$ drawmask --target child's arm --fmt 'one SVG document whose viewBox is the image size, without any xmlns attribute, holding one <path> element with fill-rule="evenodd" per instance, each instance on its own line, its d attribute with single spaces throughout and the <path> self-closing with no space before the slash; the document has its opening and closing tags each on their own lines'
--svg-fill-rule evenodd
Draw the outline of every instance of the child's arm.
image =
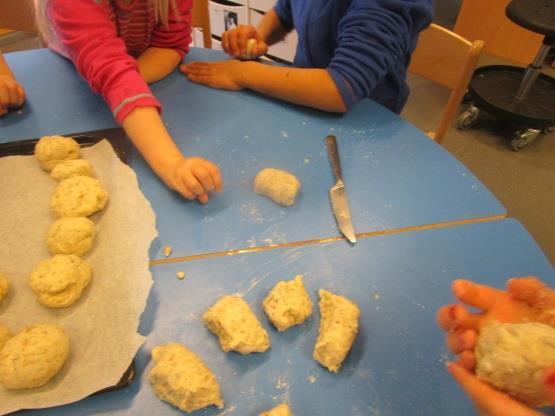
<svg viewBox="0 0 555 416">
<path fill-rule="evenodd" d="M 17 108 L 22 106 L 25 100 L 25 92 L 21 85 L 17 82 L 13 73 L 10 69 L 1 52 L 0 53 L 0 116 L 6 115 L 10 108 Z"/>
<path fill-rule="evenodd" d="M 218 167 L 212 163 L 204 159 L 196 157 L 184 157 L 176 146 L 166 129 L 155 107 L 141 107 L 135 109 L 127 115 L 122 124 L 127 134 L 155 172 L 164 182 L 170 188 L 177 191 L 188 199 L 195 199 L 205 204 L 208 200 L 208 192 L 222 190 L 222 182 Z"/>
<path fill-rule="evenodd" d="M 137 61 L 140 73 L 148 84 L 152 83 L 163 79 L 173 71 L 181 61 L 182 57 L 173 49 L 150 47 L 138 57 Z"/>
</svg>

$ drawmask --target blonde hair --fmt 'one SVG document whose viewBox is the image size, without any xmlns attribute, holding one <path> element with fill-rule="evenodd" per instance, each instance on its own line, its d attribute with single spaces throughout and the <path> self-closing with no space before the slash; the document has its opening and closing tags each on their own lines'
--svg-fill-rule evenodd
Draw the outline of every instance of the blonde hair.
<svg viewBox="0 0 555 416">
<path fill-rule="evenodd" d="M 52 40 L 55 35 L 52 29 L 47 12 L 47 8 L 49 0 L 34 0 L 35 8 L 35 24 L 38 32 L 41 36 L 44 42 L 48 44 Z M 177 7 L 176 0 L 147 0 L 154 9 L 155 17 L 156 22 L 160 23 L 166 27 L 168 24 L 170 11 L 173 11 L 178 19 L 180 18 Z M 107 1 L 111 3 L 115 0 L 90 0 L 99 3 L 102 1 Z"/>
</svg>

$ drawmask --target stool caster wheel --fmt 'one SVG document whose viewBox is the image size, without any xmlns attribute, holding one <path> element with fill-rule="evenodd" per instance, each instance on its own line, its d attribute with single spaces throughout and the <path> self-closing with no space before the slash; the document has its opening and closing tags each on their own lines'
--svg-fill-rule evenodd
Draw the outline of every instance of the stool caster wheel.
<svg viewBox="0 0 555 416">
<path fill-rule="evenodd" d="M 526 130 L 520 130 L 516 132 L 511 142 L 511 147 L 513 151 L 519 151 L 533 143 L 541 133 L 541 131 L 536 129 L 528 129 Z"/>
<path fill-rule="evenodd" d="M 471 105 L 459 116 L 457 125 L 458 129 L 463 130 L 470 128 L 474 125 L 479 115 L 480 111 L 477 107 Z"/>
<path fill-rule="evenodd" d="M 554 132 L 555 132 L 555 126 L 549 126 L 551 127 L 547 127 L 543 129 L 542 130 L 542 134 L 546 134 L 546 135 L 551 133 Z"/>
</svg>

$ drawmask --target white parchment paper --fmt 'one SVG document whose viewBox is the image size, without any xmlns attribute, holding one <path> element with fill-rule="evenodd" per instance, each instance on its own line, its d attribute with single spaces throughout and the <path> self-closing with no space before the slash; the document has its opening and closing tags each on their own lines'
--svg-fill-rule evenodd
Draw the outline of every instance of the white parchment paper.
<svg viewBox="0 0 555 416">
<path fill-rule="evenodd" d="M 45 386 L 32 390 L 9 391 L 0 384 L 0 415 L 22 409 L 43 408 L 77 401 L 99 390 L 116 384 L 128 367 L 145 338 L 138 333 L 139 318 L 145 307 L 152 280 L 148 262 L 148 252 L 151 241 L 156 237 L 155 216 L 149 203 L 139 189 L 135 173 L 118 159 L 108 141 L 104 140 L 93 146 L 82 150 L 82 155 L 92 163 L 97 177 L 105 186 L 109 194 L 108 204 L 103 211 L 90 217 L 97 226 L 97 237 L 92 250 L 83 257 L 93 267 L 93 279 L 79 301 L 66 309 L 48 309 L 39 304 L 28 284 L 28 278 L 32 269 L 37 262 L 49 256 L 44 240 L 49 225 L 56 219 L 49 209 L 49 201 L 57 182 L 41 169 L 33 156 L 13 156 L 0 158 L 0 271 L 8 277 L 12 285 L 9 295 L 0 305 L 0 321 L 15 333 L 27 325 L 39 323 L 55 323 L 63 327 L 70 339 L 70 355 L 61 372 Z"/>
</svg>

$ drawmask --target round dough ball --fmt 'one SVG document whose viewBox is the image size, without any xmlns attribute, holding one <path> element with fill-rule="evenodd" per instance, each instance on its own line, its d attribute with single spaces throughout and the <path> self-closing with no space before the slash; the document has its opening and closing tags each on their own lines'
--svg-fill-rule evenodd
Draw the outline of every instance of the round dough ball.
<svg viewBox="0 0 555 416">
<path fill-rule="evenodd" d="M 47 247 L 51 254 L 73 254 L 79 256 L 84 255 L 92 246 L 96 234 L 94 222 L 85 217 L 66 217 L 58 220 L 52 224 L 49 228 L 46 240 Z"/>
<path fill-rule="evenodd" d="M 36 143 L 34 154 L 40 165 L 45 171 L 50 171 L 57 165 L 64 161 L 79 158 L 80 154 L 80 148 L 78 143 L 71 137 L 57 136 L 44 136 Z"/>
<path fill-rule="evenodd" d="M 56 188 L 50 202 L 51 208 L 54 213 L 60 217 L 87 217 L 104 208 L 108 197 L 108 194 L 101 182 L 97 179 L 85 176 L 77 176 L 72 178 L 66 179 L 60 182 Z"/>
<path fill-rule="evenodd" d="M 7 292 L 8 294 L 10 288 L 10 284 L 7 278 L 1 273 L 0 274 L 0 304 L 7 295 Z"/>
<path fill-rule="evenodd" d="M 0 324 L 0 352 L 5 344 L 13 335 L 9 329 L 10 328 L 8 328 L 2 324 Z"/>
<path fill-rule="evenodd" d="M 93 169 L 91 164 L 88 160 L 82 159 L 75 159 L 73 160 L 63 161 L 52 169 L 51 176 L 55 179 L 59 181 L 73 177 L 78 176 L 87 176 L 92 177 L 94 176 Z"/>
<path fill-rule="evenodd" d="M 541 377 L 542 370 L 555 364 L 555 328 L 541 323 L 528 323 L 506 324 L 494 322 L 481 329 L 475 349 L 475 355 L 477 360 L 476 373 L 478 378 L 507 393 L 519 400 L 532 406 L 544 406 L 549 405 L 542 394 Z"/>
<path fill-rule="evenodd" d="M 45 324 L 40 324 L 27 327 L 8 341 L 0 352 L 0 382 L 8 389 L 27 389 L 39 387 L 45 384 L 59 372 L 66 360 L 69 352 L 69 339 L 61 327 Z"/>
<path fill-rule="evenodd" d="M 292 174 L 286 171 L 272 168 L 265 168 L 258 173 L 254 180 L 254 192 L 261 195 L 267 196 L 277 203 L 285 206 L 289 206 L 294 204 L 296 196 L 299 190 L 301 185 L 298 179 Z"/>
<path fill-rule="evenodd" d="M 31 288 L 37 296 L 40 303 L 47 307 L 54 308 L 62 308 L 70 306 L 79 299 L 84 289 L 90 282 L 92 275 L 92 270 L 90 266 L 76 255 L 72 255 L 58 254 L 37 264 L 33 270 L 29 279 L 29 284 Z"/>
</svg>

